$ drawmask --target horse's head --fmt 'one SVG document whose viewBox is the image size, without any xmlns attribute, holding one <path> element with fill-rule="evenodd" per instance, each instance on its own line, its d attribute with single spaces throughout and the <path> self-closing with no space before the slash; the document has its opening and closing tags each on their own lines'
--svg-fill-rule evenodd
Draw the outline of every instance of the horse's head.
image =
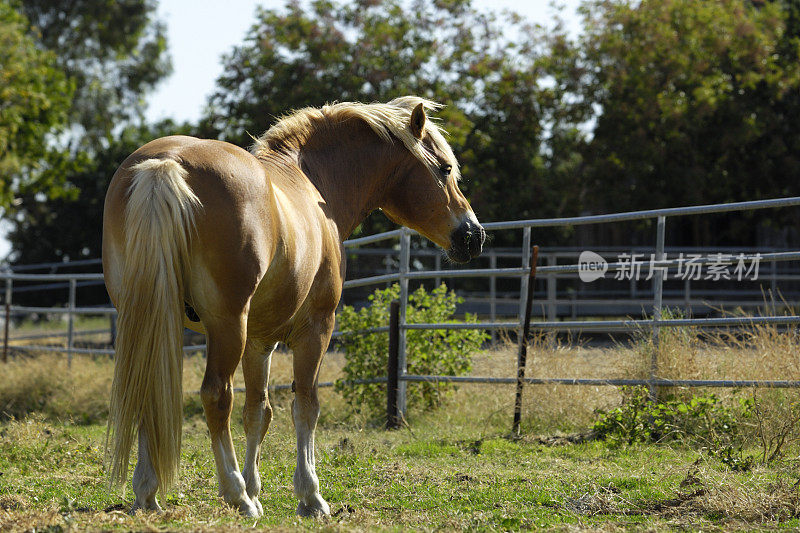
<svg viewBox="0 0 800 533">
<path fill-rule="evenodd" d="M 426 117 L 425 108 L 436 108 L 436 104 L 413 97 L 405 97 L 394 100 L 388 104 L 412 109 L 403 141 L 409 155 L 398 168 L 396 178 L 386 196 L 382 208 L 389 218 L 419 232 L 443 248 L 450 259 L 456 262 L 466 262 L 480 254 L 486 235 L 484 229 L 478 222 L 470 205 L 458 187 L 459 165 L 441 130 Z"/>
</svg>

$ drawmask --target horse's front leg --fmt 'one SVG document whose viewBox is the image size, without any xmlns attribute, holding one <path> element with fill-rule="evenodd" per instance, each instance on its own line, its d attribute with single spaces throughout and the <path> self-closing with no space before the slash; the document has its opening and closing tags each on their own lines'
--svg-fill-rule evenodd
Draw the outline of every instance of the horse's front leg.
<svg viewBox="0 0 800 533">
<path fill-rule="evenodd" d="M 301 516 L 330 515 L 330 508 L 319 492 L 319 483 L 315 468 L 314 435 L 319 414 L 319 407 L 317 379 L 321 361 L 329 342 L 335 318 L 331 315 L 315 323 L 303 337 L 292 341 L 295 394 L 292 410 L 297 440 L 297 464 L 293 479 L 295 496 L 300 500 L 296 513 Z"/>
<path fill-rule="evenodd" d="M 258 499 L 261 487 L 259 469 L 261 444 L 271 422 L 273 413 L 269 400 L 267 388 L 269 377 L 271 359 L 275 346 L 267 347 L 262 343 L 252 341 L 248 341 L 244 353 L 242 364 L 246 393 L 243 411 L 243 420 L 247 442 L 246 456 L 243 472 L 247 494 L 262 515 L 263 509 Z"/>
<path fill-rule="evenodd" d="M 237 463 L 230 430 L 230 420 L 233 404 L 233 375 L 243 354 L 246 336 L 246 312 L 230 320 L 218 319 L 211 323 L 206 323 L 208 348 L 207 365 L 201 389 L 202 400 L 212 443 L 221 495 L 226 502 L 235 507 L 244 515 L 250 517 L 259 517 L 259 510 L 246 492 L 246 485 Z"/>
</svg>

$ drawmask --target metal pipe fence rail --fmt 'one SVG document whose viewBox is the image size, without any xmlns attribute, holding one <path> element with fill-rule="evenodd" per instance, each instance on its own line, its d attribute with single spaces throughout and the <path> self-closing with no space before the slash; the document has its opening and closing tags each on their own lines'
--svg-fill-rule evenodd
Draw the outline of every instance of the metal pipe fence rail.
<svg viewBox="0 0 800 533">
<path fill-rule="evenodd" d="M 663 289 L 664 277 L 669 268 L 680 264 L 677 260 L 669 261 L 664 256 L 666 220 L 667 216 L 683 216 L 769 208 L 800 206 L 800 198 L 789 198 L 729 204 L 698 206 L 560 219 L 546 219 L 484 224 L 486 231 L 523 228 L 523 262 L 529 248 L 530 228 L 603 223 L 656 218 L 657 222 L 653 284 L 652 318 L 645 320 L 628 320 L 616 321 L 600 320 L 560 322 L 554 321 L 533 323 L 536 330 L 583 330 L 598 328 L 603 330 L 650 328 L 653 345 L 658 346 L 660 328 L 694 326 L 737 326 L 763 324 L 791 325 L 800 323 L 800 316 L 748 317 L 729 317 L 705 319 L 662 319 Z M 405 382 L 520 383 L 590 385 L 647 385 L 654 400 L 657 386 L 711 387 L 716 386 L 729 387 L 750 386 L 779 387 L 800 387 L 800 381 L 770 380 L 665 380 L 658 377 L 657 349 L 653 349 L 648 379 L 633 380 L 554 378 L 501 378 L 481 376 L 458 377 L 454 376 L 412 375 L 401 370 L 398 380 Z M 413 329 L 438 329 L 513 328 L 517 322 L 472 324 L 399 324 L 401 332 Z M 550 265 L 537 268 L 537 274 L 551 277 L 559 274 L 580 272 L 581 265 Z M 523 263 L 522 268 L 484 271 L 484 275 L 522 275 L 520 294 L 525 292 L 525 276 L 530 266 Z M 800 260 L 800 252 L 757 254 L 758 260 L 767 262 Z M 617 270 L 631 265 L 622 263 L 608 264 L 608 271 Z M 387 413 L 387 420 L 404 414 L 400 413 Z M 421 278 L 427 274 L 443 276 L 437 273 L 418 273 Z M 520 309 L 526 304 L 520 297 Z M 465 270 L 455 275 L 469 275 Z M 749 260 L 754 260 L 756 256 L 749 256 Z"/>
<path fill-rule="evenodd" d="M 672 308 L 679 307 L 692 316 L 716 315 L 723 310 L 747 309 L 758 314 L 763 307 L 774 307 L 800 308 L 800 261 L 765 261 L 760 269 L 759 282 L 736 283 L 735 279 L 711 282 L 701 277 L 672 275 L 676 272 L 671 269 L 669 281 L 665 275 L 661 305 Z M 536 313 L 551 321 L 589 317 L 638 315 L 652 306 L 654 295 L 652 286 L 633 280 L 627 283 L 602 282 L 602 285 L 579 283 L 573 270 L 546 273 L 544 287 L 536 287 Z M 497 280 L 510 276 L 488 276 L 488 289 L 476 289 L 474 282 L 459 295 L 463 298 L 458 310 L 487 317 L 494 323 L 500 316 L 509 317 L 518 314 L 519 291 L 504 283 L 498 287 Z M 351 249 L 348 253 L 348 271 L 362 277 L 376 274 L 394 276 L 380 279 L 397 280 L 397 250 L 383 247 Z M 730 255 L 729 248 L 717 247 L 664 247 L 666 257 L 680 257 L 696 266 L 714 264 L 720 256 Z M 522 249 L 490 248 L 472 263 L 480 263 L 475 269 L 495 271 L 500 260 L 506 265 L 515 260 L 521 263 Z M 411 262 L 436 273 L 434 283 L 437 287 L 443 278 L 442 271 L 452 272 L 458 269 L 442 268 L 441 253 L 429 248 L 411 250 Z M 583 249 L 563 247 L 543 248 L 540 254 L 541 268 L 577 263 Z M 653 249 L 638 245 L 591 248 L 595 252 L 611 261 L 622 256 L 643 258 L 646 266 Z M 736 250 L 749 261 L 766 253 L 785 253 L 785 249 L 740 247 Z M 366 269 L 360 267 L 360 258 L 375 256 L 383 257 L 383 268 L 372 261 Z M 366 304 L 366 293 L 362 291 L 356 296 L 358 304 Z M 682 263 L 677 258 L 672 265 Z"/>
<path fill-rule="evenodd" d="M 652 313 L 650 318 L 635 320 L 536 321 L 530 324 L 536 331 L 616 331 L 650 329 L 654 345 L 658 343 L 660 329 L 666 327 L 737 327 L 762 324 L 791 326 L 800 324 L 800 316 L 770 316 L 691 319 L 663 319 L 662 315 L 664 274 L 679 265 L 678 260 L 666 260 L 664 254 L 667 217 L 699 215 L 759 209 L 797 207 L 800 203 L 800 197 L 725 204 L 707 205 L 555 219 L 538 219 L 488 223 L 483 226 L 488 231 L 522 230 L 520 267 L 504 268 L 411 271 L 410 266 L 411 236 L 415 233 L 406 228 L 345 241 L 344 247 L 354 247 L 399 238 L 399 267 L 397 272 L 345 281 L 344 289 L 396 282 L 400 283 L 400 299 L 397 338 L 398 413 L 394 415 L 400 420 L 406 412 L 406 383 L 426 381 L 473 383 L 517 383 L 517 378 L 434 376 L 408 374 L 406 332 L 414 330 L 475 329 L 496 330 L 501 329 L 516 330 L 519 338 L 523 331 L 527 289 L 532 229 L 618 222 L 656 218 L 655 265 L 657 269 L 652 279 L 653 287 Z M 470 277 L 487 278 L 515 278 L 520 280 L 519 314 L 514 321 L 449 324 L 406 324 L 406 311 L 409 293 L 408 284 L 411 280 Z M 13 346 L 14 349 L 47 350 L 66 352 L 70 362 L 73 353 L 113 354 L 113 350 L 79 348 L 74 346 L 74 316 L 85 314 L 114 316 L 116 312 L 112 307 L 97 308 L 77 307 L 75 294 L 78 282 L 102 280 L 102 274 L 46 274 L 0 273 L 0 279 L 5 281 L 5 316 L 4 361 L 9 347 L 8 326 L 11 316 L 22 313 L 65 313 L 68 318 L 68 339 L 66 348 L 34 346 Z M 652 390 L 661 385 L 673 385 L 689 387 L 726 386 L 752 386 L 791 387 L 800 386 L 800 382 L 791 381 L 739 380 L 666 380 L 659 377 L 655 349 L 648 379 L 626 380 L 560 378 L 525 378 L 523 383 L 550 383 L 584 385 L 646 385 Z M 70 285 L 68 307 L 29 307 L 12 305 L 11 298 L 14 281 L 67 281 Z M 800 260 L 800 251 L 747 254 L 746 259 L 767 263 Z M 549 279 L 574 274 L 580 270 L 580 265 L 549 265 L 538 266 L 538 275 Z M 361 334 L 389 332 L 389 326 L 369 329 Z M 609 272 L 625 268 L 625 263 L 608 263 Z M 204 345 L 183 347 L 185 351 L 204 350 Z M 343 333 L 336 331 L 334 337 L 340 337 Z"/>
</svg>

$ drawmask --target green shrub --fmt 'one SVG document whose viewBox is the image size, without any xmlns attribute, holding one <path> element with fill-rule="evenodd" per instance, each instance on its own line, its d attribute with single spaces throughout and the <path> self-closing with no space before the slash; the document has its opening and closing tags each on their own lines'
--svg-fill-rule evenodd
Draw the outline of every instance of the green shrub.
<svg viewBox="0 0 800 533">
<path fill-rule="evenodd" d="M 345 354 L 344 377 L 336 385 L 336 389 L 356 411 L 375 414 L 385 409 L 386 387 L 384 383 L 356 385 L 346 384 L 342 381 L 385 376 L 388 362 L 388 333 L 360 333 L 361 330 L 389 325 L 389 302 L 399 298 L 400 287 L 396 284 L 386 289 L 376 290 L 369 298 L 371 304 L 357 311 L 352 306 L 344 306 L 339 316 L 339 328 L 344 334 L 340 339 L 340 346 Z M 407 367 L 410 374 L 464 375 L 471 370 L 472 356 L 489 337 L 485 332 L 477 330 L 409 330 L 407 334 Z M 457 304 L 462 301 L 443 284 L 429 293 L 422 287 L 410 294 L 406 318 L 407 323 L 435 323 L 458 322 L 452 319 Z M 407 405 L 428 410 L 437 407 L 443 400 L 446 394 L 454 388 L 453 384 L 423 383 L 409 383 L 407 391 Z M 476 316 L 466 315 L 466 322 L 476 322 Z"/>
<path fill-rule="evenodd" d="M 689 445 L 704 449 L 733 469 L 746 470 L 752 466 L 753 458 L 744 454 L 741 421 L 752 416 L 753 402 L 750 398 L 741 400 L 738 409 L 722 405 L 714 394 L 681 398 L 669 397 L 658 403 L 651 402 L 648 397 L 648 390 L 644 387 L 622 387 L 622 405 L 608 412 L 598 411 L 599 418 L 592 427 L 595 437 L 619 443 L 680 441 Z"/>
</svg>

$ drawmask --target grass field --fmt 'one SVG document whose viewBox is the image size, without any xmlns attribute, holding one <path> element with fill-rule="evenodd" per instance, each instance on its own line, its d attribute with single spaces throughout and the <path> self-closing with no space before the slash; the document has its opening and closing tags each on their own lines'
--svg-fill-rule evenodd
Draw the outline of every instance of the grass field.
<svg viewBox="0 0 800 533">
<path fill-rule="evenodd" d="M 297 518 L 291 487 L 295 445 L 287 392 L 272 395 L 276 418 L 265 440 L 261 465 L 263 518 L 244 520 L 219 499 L 208 435 L 195 392 L 202 375 L 202 359 L 187 358 L 184 376 L 186 418 L 180 484 L 166 498 L 165 513 L 127 515 L 133 496 L 107 490 L 103 465 L 104 423 L 111 370 L 110 360 L 78 357 L 69 371 L 63 359 L 45 356 L 7 364 L 0 386 L 0 460 L 0 530 L 234 530 L 250 528 L 352 530 L 388 529 L 457 530 L 510 530 L 546 527 L 565 529 L 719 530 L 800 529 L 796 431 L 788 431 L 783 456 L 742 471 L 732 470 L 705 448 L 680 442 L 632 445 L 584 439 L 598 409 L 619 405 L 620 392 L 614 387 L 536 386 L 526 390 L 522 438 L 509 438 L 514 387 L 463 386 L 436 412 L 411 412 L 407 428 L 385 432 L 376 419 L 354 413 L 333 390 L 322 391 L 322 415 L 317 435 L 317 465 L 322 493 L 331 504 L 332 517 L 314 520 Z M 798 341 L 790 335 L 765 330 L 748 338 L 729 338 L 724 342 L 700 342 L 692 336 L 667 337 L 659 354 L 666 375 L 678 372 L 687 377 L 797 377 Z M 620 377 L 639 376 L 646 366 L 647 348 L 619 346 L 601 350 L 539 343 L 532 351 L 529 375 Z M 762 446 L 758 438 L 775 434 L 788 420 L 799 395 L 789 391 L 773 398 L 771 414 L 751 423 L 747 452 L 758 457 Z M 475 374 L 513 375 L 513 347 L 476 354 Z M 279 354 L 274 357 L 273 383 L 290 382 L 289 355 Z M 342 357 L 334 354 L 325 362 L 323 381 L 340 375 Z M 235 411 L 234 433 L 240 458 L 244 442 L 240 420 L 241 393 Z M 752 394 L 748 391 L 719 392 L 728 402 Z M 758 430 L 757 425 L 769 425 L 773 431 Z"/>
</svg>

